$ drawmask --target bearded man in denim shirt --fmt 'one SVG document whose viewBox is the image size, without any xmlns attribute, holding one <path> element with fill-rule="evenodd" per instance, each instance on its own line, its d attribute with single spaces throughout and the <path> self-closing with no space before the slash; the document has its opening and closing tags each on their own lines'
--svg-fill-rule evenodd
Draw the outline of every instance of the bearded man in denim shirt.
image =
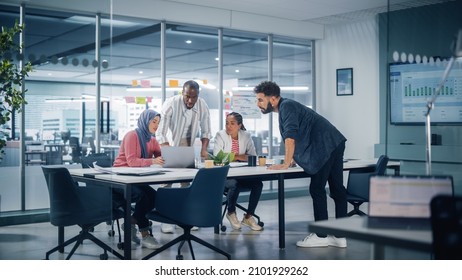
<svg viewBox="0 0 462 280">
<path fill-rule="evenodd" d="M 346 190 L 343 184 L 343 158 L 346 139 L 329 121 L 306 106 L 293 100 L 280 97 L 280 87 L 275 82 L 265 81 L 256 86 L 254 90 L 257 100 L 257 105 L 264 114 L 272 112 L 279 113 L 279 129 L 285 145 L 285 162 L 268 167 L 272 169 L 288 169 L 295 161 L 311 178 L 309 189 L 312 198 L 315 221 L 328 220 L 327 201 L 325 186 L 329 182 L 330 193 L 335 203 L 335 218 L 347 217 L 347 209 Z M 320 236 L 312 233 L 296 243 L 298 247 L 322 247 L 333 246 L 343 248 L 347 246 L 346 239 L 333 236 Z"/>
</svg>

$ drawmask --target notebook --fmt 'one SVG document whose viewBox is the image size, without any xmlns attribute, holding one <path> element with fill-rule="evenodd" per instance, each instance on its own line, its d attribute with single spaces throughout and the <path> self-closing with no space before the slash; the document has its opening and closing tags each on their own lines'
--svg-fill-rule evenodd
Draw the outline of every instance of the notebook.
<svg viewBox="0 0 462 280">
<path fill-rule="evenodd" d="M 180 146 L 176 147 L 170 146 L 161 146 L 161 153 L 163 160 L 164 158 L 164 163 L 163 168 L 195 168 L 195 152 L 194 147 L 186 146 Z"/>
<path fill-rule="evenodd" d="M 431 229 L 430 216 L 430 203 L 432 198 L 439 194 L 453 194 L 453 181 L 452 176 L 371 176 L 370 181 L 369 208 L 367 223 L 369 228 L 427 230 Z"/>
</svg>

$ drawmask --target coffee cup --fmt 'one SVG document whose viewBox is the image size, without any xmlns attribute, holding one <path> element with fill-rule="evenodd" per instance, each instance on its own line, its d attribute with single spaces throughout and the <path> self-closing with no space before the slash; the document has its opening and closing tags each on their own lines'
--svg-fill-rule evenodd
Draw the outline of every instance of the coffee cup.
<svg viewBox="0 0 462 280">
<path fill-rule="evenodd" d="M 259 156 L 258 161 L 259 159 L 259 166 L 266 166 L 266 156 Z"/>
<path fill-rule="evenodd" d="M 210 168 L 214 167 L 214 161 L 212 160 L 205 160 L 204 163 L 204 167 L 206 168 Z"/>
</svg>

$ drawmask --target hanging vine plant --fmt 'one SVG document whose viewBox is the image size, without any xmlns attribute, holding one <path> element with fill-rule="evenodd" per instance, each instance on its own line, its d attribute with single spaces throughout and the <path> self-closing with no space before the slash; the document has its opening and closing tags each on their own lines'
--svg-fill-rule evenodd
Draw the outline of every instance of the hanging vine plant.
<svg viewBox="0 0 462 280">
<path fill-rule="evenodd" d="M 23 94 L 28 90 L 22 91 L 22 84 L 24 80 L 32 70 L 32 66 L 30 62 L 26 64 L 21 70 L 18 65 L 14 63 L 13 57 L 19 54 L 19 52 L 23 47 L 16 43 L 14 37 L 23 30 L 24 26 L 17 23 L 16 22 L 13 28 L 2 27 L 0 37 L 0 87 L 0 162 L 3 160 L 4 152 L 9 128 L 8 124 L 14 111 L 20 112 L 23 104 L 27 104 Z"/>
</svg>

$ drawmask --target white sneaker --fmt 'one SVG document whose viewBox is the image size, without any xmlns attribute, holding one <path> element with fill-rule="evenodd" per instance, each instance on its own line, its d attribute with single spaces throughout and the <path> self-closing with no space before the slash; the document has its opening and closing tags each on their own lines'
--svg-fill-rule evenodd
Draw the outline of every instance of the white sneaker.
<svg viewBox="0 0 462 280">
<path fill-rule="evenodd" d="M 238 230 L 241 229 L 241 224 L 237 218 L 236 214 L 235 212 L 230 214 L 228 213 L 226 214 L 226 218 L 227 218 L 231 225 L 234 230 Z"/>
<path fill-rule="evenodd" d="M 347 243 L 346 238 L 338 238 L 334 236 L 330 235 L 327 236 L 328 241 L 328 245 L 330 246 L 342 248 L 346 248 L 347 247 Z"/>
<path fill-rule="evenodd" d="M 167 234 L 173 234 L 175 231 L 174 225 L 170 224 L 166 224 L 162 223 L 161 226 L 161 232 Z"/>
<path fill-rule="evenodd" d="M 245 213 L 243 219 L 241 223 L 246 226 L 247 226 L 251 229 L 255 231 L 260 231 L 264 229 L 259 225 L 256 222 L 253 216 L 247 219 L 245 217 Z"/>
<path fill-rule="evenodd" d="M 326 237 L 318 237 L 315 233 L 311 233 L 302 240 L 297 242 L 296 245 L 299 247 L 311 248 L 312 247 L 326 247 L 329 245 L 328 238 Z"/>
<path fill-rule="evenodd" d="M 153 249 L 157 249 L 161 247 L 161 244 L 152 236 L 148 235 L 144 237 L 142 237 L 141 242 L 141 246 L 144 248 Z"/>
<path fill-rule="evenodd" d="M 199 229 L 199 227 L 195 226 L 194 225 L 191 229 L 191 231 L 198 231 Z"/>
</svg>

